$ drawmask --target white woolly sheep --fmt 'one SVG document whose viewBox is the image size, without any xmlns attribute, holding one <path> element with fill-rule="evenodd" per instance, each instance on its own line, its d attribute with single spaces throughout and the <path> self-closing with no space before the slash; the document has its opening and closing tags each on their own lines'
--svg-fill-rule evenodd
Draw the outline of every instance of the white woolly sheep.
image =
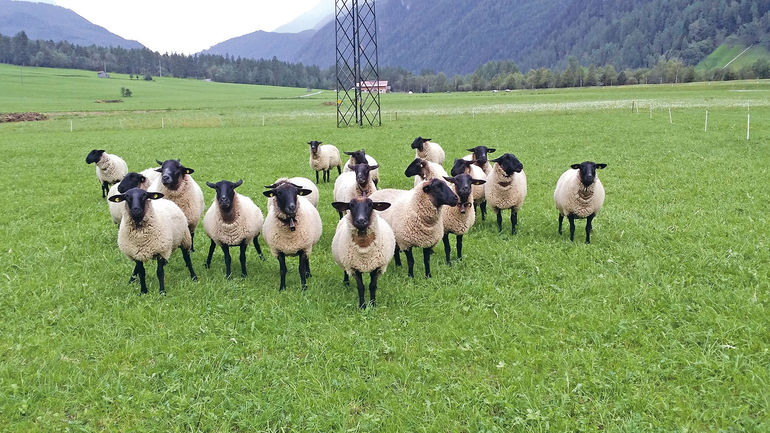
<svg viewBox="0 0 770 433">
<path fill-rule="evenodd" d="M 123 159 L 116 155 L 107 153 L 103 150 L 93 149 L 87 156 L 85 160 L 87 164 L 96 163 L 96 175 L 101 185 L 102 193 L 103 199 L 109 190 L 109 186 L 122 180 L 128 171 L 127 165 Z"/>
<path fill-rule="evenodd" d="M 498 230 L 502 233 L 502 209 L 511 209 L 512 234 L 516 234 L 516 228 L 518 220 L 518 213 L 527 194 L 527 189 L 526 176 L 523 170 L 523 165 L 513 154 L 507 153 L 502 156 L 491 161 L 496 163 L 492 170 L 487 177 L 485 187 L 485 197 L 488 203 L 492 206 L 492 210 L 497 213 L 497 220 Z"/>
<path fill-rule="evenodd" d="M 204 200 L 203 193 L 200 187 L 190 176 L 195 170 L 181 165 L 180 160 L 167 160 L 163 162 L 156 160 L 161 167 L 155 170 L 162 174 L 150 187 L 149 191 L 162 193 L 165 197 L 178 205 L 184 213 L 188 221 L 188 226 L 192 241 L 191 251 L 195 251 L 194 246 L 194 238 L 195 230 L 204 210 Z"/>
<path fill-rule="evenodd" d="M 444 234 L 444 229 L 442 219 L 442 205 L 457 206 L 458 199 L 445 180 L 433 179 L 424 182 L 398 198 L 387 211 L 380 214 L 389 224 L 393 230 L 397 246 L 395 250 L 394 258 L 398 267 L 400 264 L 399 251 L 404 250 L 407 260 L 409 277 L 413 277 L 413 270 L 414 260 L 411 249 L 413 247 L 422 247 L 426 277 L 431 277 L 430 266 L 430 256 L 432 249 L 442 238 Z"/>
<path fill-rule="evenodd" d="M 310 270 L 309 257 L 315 244 L 320 239 L 322 232 L 322 224 L 320 216 L 316 208 L 302 196 L 307 196 L 310 191 L 288 182 L 283 182 L 265 187 L 269 190 L 262 192 L 268 199 L 268 210 L 263 227 L 263 236 L 272 253 L 279 261 L 281 281 L 279 290 L 285 290 L 286 265 L 285 256 L 299 255 L 299 272 L 303 290 L 307 289 L 306 278 L 310 276 Z"/>
<path fill-rule="evenodd" d="M 405 170 L 405 175 L 408 177 L 415 176 L 414 185 L 415 187 L 426 180 L 437 179 L 442 180 L 449 175 L 447 173 L 441 165 L 421 158 L 415 158 Z"/>
<path fill-rule="evenodd" d="M 367 197 L 377 190 L 370 175 L 371 170 L 376 170 L 378 166 L 370 166 L 364 162 L 360 164 L 356 164 L 350 167 L 353 171 L 343 173 L 336 179 L 333 194 L 333 198 L 335 202 L 349 203 L 353 198 L 360 197 Z M 339 212 L 341 219 L 344 213 Z"/>
<path fill-rule="evenodd" d="M 318 174 L 319 171 L 323 171 L 323 178 L 324 182 L 328 182 L 330 179 L 330 169 L 336 166 L 339 174 L 341 173 L 341 160 L 339 152 L 335 146 L 327 144 L 323 145 L 322 142 L 313 140 L 308 142 L 310 146 L 310 165 L 313 170 L 315 170 L 316 182 L 319 183 Z"/>
<path fill-rule="evenodd" d="M 293 177 L 286 179 L 285 178 L 277 180 L 273 183 L 277 183 L 281 180 L 287 181 L 303 188 L 311 191 L 311 193 L 303 197 L 306 199 L 315 207 L 317 208 L 318 206 L 320 194 L 317 186 L 310 179 L 303 177 Z"/>
<path fill-rule="evenodd" d="M 468 232 L 475 222 L 475 217 L 474 200 L 471 188 L 475 185 L 483 185 L 486 181 L 482 179 L 474 179 L 468 174 L 462 173 L 452 177 L 444 178 L 453 185 L 453 190 L 458 197 L 458 205 L 444 209 L 443 218 L 444 231 L 443 242 L 447 264 L 451 265 L 450 255 L 451 249 L 449 242 L 449 234 L 452 233 L 456 235 L 456 243 L 458 260 L 462 260 L 462 255 L 463 235 Z"/>
<path fill-rule="evenodd" d="M 108 197 L 123 193 L 132 188 L 139 188 L 147 190 L 152 181 L 143 174 L 148 170 L 146 170 L 141 173 L 128 172 L 120 182 L 111 186 L 109 190 Z M 114 202 L 108 201 L 108 206 L 110 214 L 114 223 L 119 224 L 122 218 L 122 205 Z"/>
<path fill-rule="evenodd" d="M 206 182 L 207 186 L 216 190 L 216 197 L 203 219 L 203 228 L 211 241 L 205 267 L 210 268 L 212 257 L 217 245 L 223 250 L 225 262 L 225 272 L 226 278 L 231 279 L 231 259 L 229 251 L 230 246 L 240 246 L 241 277 L 247 277 L 246 264 L 246 250 L 249 243 L 253 243 L 260 259 L 264 260 L 258 239 L 264 220 L 261 210 L 250 198 L 235 192 L 235 188 L 239 187 L 244 181 L 231 182 L 223 180 L 216 183 Z"/>
<path fill-rule="evenodd" d="M 351 171 L 350 166 L 357 164 L 366 163 L 371 167 L 375 166 L 379 167 L 379 165 L 375 159 L 369 155 L 364 152 L 366 151 L 362 148 L 361 150 L 350 152 L 344 151 L 345 154 L 350 156 L 350 158 L 346 164 L 345 163 L 342 169 L 342 173 L 345 173 Z M 375 169 L 371 171 L 370 175 L 375 186 L 377 186 L 379 182 L 379 169 Z"/>
<path fill-rule="evenodd" d="M 164 277 L 164 267 L 175 248 L 181 248 L 184 260 L 193 281 L 197 280 L 189 254 L 192 241 L 187 225 L 187 220 L 181 209 L 172 201 L 163 199 L 163 194 L 156 192 L 147 192 L 140 188 L 132 188 L 124 193 L 110 196 L 109 200 L 116 203 L 126 203 L 121 208 L 123 214 L 118 235 L 118 246 L 123 253 L 135 262 L 135 267 L 129 282 L 133 282 L 138 275 L 142 294 L 147 293 L 144 262 L 157 258 L 157 275 L 159 282 L 159 292 L 165 294 Z"/>
<path fill-rule="evenodd" d="M 572 164 L 570 169 L 563 173 L 560 177 L 555 188 L 554 197 L 555 206 L 559 212 L 559 222 L 558 233 L 562 234 L 562 224 L 564 216 L 567 216 L 570 224 L 570 240 L 574 241 L 575 219 L 587 219 L 585 230 L 586 234 L 585 243 L 590 244 L 590 234 L 592 230 L 592 220 L 603 205 L 605 194 L 604 188 L 596 173 L 596 169 L 604 169 L 608 164 L 586 161 L 579 164 Z"/>
<path fill-rule="evenodd" d="M 450 172 L 451 176 L 456 176 L 463 173 L 469 174 L 473 179 L 486 180 L 486 175 L 481 167 L 469 160 L 461 159 L 456 159 Z M 481 212 L 482 220 L 485 220 L 486 214 L 486 202 L 484 188 L 484 184 L 472 185 L 472 191 L 474 211 L 475 212 L 477 204 L 481 206 Z"/>
<path fill-rule="evenodd" d="M 441 146 L 437 143 L 431 142 L 429 138 L 417 137 L 410 146 L 416 150 L 416 157 L 421 158 L 436 163 L 440 165 L 443 164 L 445 157 L 445 153 Z"/>
<path fill-rule="evenodd" d="M 339 221 L 332 242 L 332 252 L 335 260 L 343 269 L 344 273 L 343 284 L 349 285 L 349 275 L 355 278 L 359 296 L 359 307 L 363 309 L 367 306 L 364 296 L 365 289 L 361 273 L 370 272 L 370 298 L 372 307 L 376 304 L 376 295 L 378 277 L 386 271 L 389 262 L 395 252 L 395 239 L 391 226 L 373 211 L 382 211 L 390 207 L 390 203 L 382 202 L 373 202 L 370 198 L 358 197 L 347 202 L 333 202 L 332 206 L 341 213 L 348 211 L 346 216 Z"/>
</svg>

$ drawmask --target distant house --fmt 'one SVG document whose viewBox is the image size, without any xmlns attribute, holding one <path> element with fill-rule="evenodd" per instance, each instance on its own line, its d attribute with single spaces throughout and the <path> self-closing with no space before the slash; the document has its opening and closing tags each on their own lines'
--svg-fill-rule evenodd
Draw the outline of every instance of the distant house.
<svg viewBox="0 0 770 433">
<path fill-rule="evenodd" d="M 97 74 L 98 78 L 110 78 L 109 74 L 107 72 L 103 71 L 98 71 Z"/>
<path fill-rule="evenodd" d="M 360 85 L 361 89 L 367 91 L 372 91 L 372 92 L 376 91 L 379 93 L 390 93 L 390 88 L 387 81 L 382 80 L 378 81 L 370 80 L 372 81 L 363 81 Z"/>
</svg>

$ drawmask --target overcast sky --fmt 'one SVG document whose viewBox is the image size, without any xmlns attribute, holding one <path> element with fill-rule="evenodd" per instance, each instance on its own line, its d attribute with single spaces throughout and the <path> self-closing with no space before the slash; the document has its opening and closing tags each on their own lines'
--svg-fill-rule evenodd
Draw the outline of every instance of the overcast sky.
<svg viewBox="0 0 770 433">
<path fill-rule="evenodd" d="M 230 38 L 260 30 L 271 31 L 313 8 L 318 3 L 331 0 L 223 0 L 209 1 L 187 0 L 49 0 L 46 1 L 72 10 L 93 23 L 99 25 L 124 38 L 136 40 L 151 49 L 162 53 L 171 52 L 193 54 Z"/>
</svg>

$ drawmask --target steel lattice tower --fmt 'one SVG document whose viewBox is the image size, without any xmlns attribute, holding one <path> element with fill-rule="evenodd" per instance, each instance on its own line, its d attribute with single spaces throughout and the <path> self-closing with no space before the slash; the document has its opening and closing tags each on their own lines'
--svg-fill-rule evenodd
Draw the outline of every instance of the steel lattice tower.
<svg viewBox="0 0 770 433">
<path fill-rule="evenodd" d="M 336 65 L 337 93 L 337 126 L 364 125 L 381 125 L 377 44 L 376 27 L 375 0 L 335 0 Z"/>
</svg>

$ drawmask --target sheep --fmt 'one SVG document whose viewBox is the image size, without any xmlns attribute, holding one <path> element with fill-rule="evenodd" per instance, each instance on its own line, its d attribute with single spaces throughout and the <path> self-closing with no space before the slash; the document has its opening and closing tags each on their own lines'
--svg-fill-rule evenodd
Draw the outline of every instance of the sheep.
<svg viewBox="0 0 770 433">
<path fill-rule="evenodd" d="M 377 162 L 374 158 L 367 154 L 363 148 L 359 150 L 351 152 L 344 151 L 345 154 L 350 156 L 348 163 L 343 166 L 342 173 L 347 172 L 352 170 L 349 167 L 349 166 L 362 163 L 366 163 L 371 166 L 379 166 Z M 375 186 L 377 186 L 379 181 L 379 169 L 375 169 L 370 173 Z"/>
<path fill-rule="evenodd" d="M 485 146 L 477 146 L 466 150 L 472 152 L 472 153 L 463 157 L 464 160 L 472 161 L 483 170 L 486 176 L 491 172 L 492 168 L 491 164 L 489 164 L 488 157 L 488 153 L 493 153 L 497 150 L 494 148 L 489 148 Z"/>
<path fill-rule="evenodd" d="M 183 212 L 174 202 L 164 199 L 162 193 L 146 191 L 140 188 L 132 188 L 123 193 L 110 196 L 108 200 L 115 203 L 126 203 L 121 207 L 122 215 L 118 236 L 118 247 L 127 256 L 136 262 L 129 284 L 139 277 L 142 295 L 147 293 L 144 263 L 153 258 L 157 258 L 157 275 L 159 282 L 159 292 L 165 295 L 164 276 L 164 267 L 175 248 L 181 248 L 184 260 L 193 281 L 197 280 L 190 258 L 189 251 L 192 245 L 192 239 L 187 228 L 187 220 Z"/>
<path fill-rule="evenodd" d="M 366 163 L 362 163 L 349 166 L 352 171 L 341 174 L 336 180 L 334 186 L 333 197 L 335 202 L 342 202 L 349 203 L 350 200 L 356 197 L 366 197 L 377 190 L 370 175 L 371 170 L 376 170 L 378 166 L 370 166 Z M 339 212 L 340 219 L 343 217 L 343 212 Z"/>
<path fill-rule="evenodd" d="M 303 196 L 310 194 L 309 190 L 287 182 L 265 186 L 269 190 L 262 192 L 268 199 L 268 210 L 263 227 L 263 235 L 272 253 L 279 261 L 281 280 L 279 290 L 283 291 L 285 287 L 285 279 L 287 271 L 285 260 L 286 255 L 299 255 L 299 272 L 303 291 L 307 289 L 306 278 L 310 276 L 310 268 L 309 259 L 313 246 L 320 239 L 322 232 L 322 223 L 318 211 Z"/>
<path fill-rule="evenodd" d="M 153 192 L 160 192 L 168 199 L 176 203 L 183 211 L 188 221 L 188 226 L 192 241 L 190 251 L 195 251 L 194 246 L 194 238 L 195 230 L 204 210 L 204 200 L 203 193 L 200 187 L 189 175 L 193 173 L 193 169 L 181 165 L 180 159 L 175 160 L 171 159 L 163 162 L 156 160 L 160 167 L 155 170 L 162 175 L 154 181 L 149 190 Z"/>
<path fill-rule="evenodd" d="M 516 228 L 518 220 L 517 215 L 527 194 L 526 176 L 524 172 L 522 163 L 512 154 L 507 153 L 502 156 L 491 161 L 496 163 L 492 170 L 487 177 L 485 187 L 485 197 L 487 202 L 492 206 L 492 210 L 497 213 L 497 220 L 498 230 L 502 233 L 502 209 L 511 209 L 512 234 L 516 234 Z"/>
<path fill-rule="evenodd" d="M 404 172 L 407 177 L 415 176 L 414 184 L 415 188 L 425 180 L 438 179 L 443 181 L 444 177 L 449 176 L 441 165 L 421 158 L 415 158 L 409 165 Z"/>
<path fill-rule="evenodd" d="M 210 268 L 212 257 L 217 245 L 221 247 L 224 254 L 226 278 L 231 280 L 231 262 L 229 247 L 238 245 L 240 249 L 241 276 L 246 278 L 246 251 L 248 244 L 252 242 L 261 260 L 265 260 L 258 241 L 264 219 L 261 211 L 250 198 L 235 192 L 235 188 L 243 184 L 243 180 L 232 182 L 223 180 L 216 183 L 206 182 L 207 186 L 216 190 L 216 197 L 203 219 L 203 227 L 211 242 L 205 268 Z"/>
<path fill-rule="evenodd" d="M 128 172 L 120 182 L 111 186 L 109 190 L 108 197 L 119 194 L 124 193 L 129 189 L 138 187 L 147 190 L 147 189 L 151 183 L 150 179 L 143 175 L 144 171 L 142 173 Z M 108 202 L 108 206 L 110 214 L 114 223 L 119 224 L 122 218 L 121 204 L 109 201 Z"/>
<path fill-rule="evenodd" d="M 102 194 L 102 198 L 106 197 L 109 190 L 109 186 L 122 180 L 128 171 L 127 165 L 123 159 L 116 155 L 107 153 L 103 150 L 93 149 L 87 156 L 85 160 L 87 164 L 96 163 L 96 176 L 101 184 Z"/>
<path fill-rule="evenodd" d="M 416 150 L 416 158 L 422 158 L 440 165 L 443 164 L 445 157 L 444 151 L 438 143 L 431 142 L 429 138 L 423 138 L 418 136 L 411 145 L 412 148 Z"/>
<path fill-rule="evenodd" d="M 554 202 L 559 213 L 558 222 L 558 233 L 562 234 L 562 224 L 564 216 L 567 215 L 570 225 L 570 240 L 574 241 L 575 224 L 573 220 L 587 218 L 585 243 L 590 245 L 590 234 L 592 230 L 592 221 L 596 214 L 602 207 L 605 196 L 604 188 L 596 173 L 596 169 L 603 169 L 608 165 L 604 163 L 595 163 L 591 161 L 586 161 L 579 164 L 572 164 L 570 169 L 563 173 L 558 180 L 554 193 Z"/>
<path fill-rule="evenodd" d="M 338 149 L 334 146 L 328 144 L 324 145 L 319 141 L 314 140 L 307 143 L 310 145 L 310 165 L 313 170 L 315 170 L 316 182 L 317 184 L 319 181 L 318 171 L 323 171 L 323 178 L 324 182 L 328 182 L 330 179 L 330 169 L 336 166 L 339 174 L 341 174 L 341 161 Z"/>
<path fill-rule="evenodd" d="M 376 306 L 375 297 L 378 279 L 386 270 L 389 262 L 395 251 L 395 238 L 391 227 L 379 216 L 372 211 L 382 211 L 390 207 L 390 203 L 384 202 L 374 202 L 368 197 L 356 197 L 347 202 L 333 202 L 332 206 L 341 213 L 348 211 L 346 216 L 339 221 L 332 242 L 332 251 L 334 259 L 343 269 L 344 274 L 343 283 L 349 286 L 349 276 L 355 277 L 359 298 L 359 308 L 364 309 L 367 305 L 364 296 L 365 289 L 362 277 L 363 272 L 370 272 L 370 282 L 369 286 L 371 306 Z"/>
<path fill-rule="evenodd" d="M 463 173 L 469 174 L 474 179 L 486 180 L 486 175 L 481 167 L 480 167 L 470 160 L 462 159 L 456 159 L 450 172 L 451 176 L 456 176 Z M 486 202 L 484 189 L 484 185 L 472 185 L 472 190 L 474 213 L 478 204 L 480 204 L 482 220 L 485 220 L 486 212 Z"/>
<path fill-rule="evenodd" d="M 444 209 L 443 218 L 444 231 L 443 242 L 447 265 L 451 265 L 450 255 L 451 249 L 449 242 L 449 234 L 452 233 L 456 235 L 456 243 L 458 260 L 462 260 L 462 249 L 463 235 L 468 232 L 475 221 L 475 217 L 474 198 L 472 192 L 472 187 L 478 185 L 483 185 L 486 181 L 482 179 L 474 179 L 468 174 L 463 173 L 450 177 L 445 178 L 447 182 L 453 184 L 453 189 L 458 197 L 459 201 L 458 205 L 453 207 Z"/>
<path fill-rule="evenodd" d="M 400 251 L 404 250 L 407 260 L 409 277 L 413 277 L 413 270 L 414 260 L 411 247 L 423 247 L 423 254 L 426 278 L 431 278 L 430 265 L 430 256 L 432 249 L 442 238 L 444 234 L 444 229 L 442 219 L 442 205 L 457 206 L 458 198 L 443 179 L 431 179 L 423 182 L 412 190 L 400 195 L 388 211 L 381 214 L 393 230 L 396 242 L 394 256 L 397 266 L 400 262 L 399 255 Z"/>
<path fill-rule="evenodd" d="M 318 188 L 310 179 L 303 177 L 294 177 L 290 178 L 280 178 L 275 181 L 274 184 L 281 182 L 289 182 L 311 191 L 311 193 L 303 197 L 312 203 L 312 205 L 317 208 L 319 201 L 319 192 Z"/>
</svg>

